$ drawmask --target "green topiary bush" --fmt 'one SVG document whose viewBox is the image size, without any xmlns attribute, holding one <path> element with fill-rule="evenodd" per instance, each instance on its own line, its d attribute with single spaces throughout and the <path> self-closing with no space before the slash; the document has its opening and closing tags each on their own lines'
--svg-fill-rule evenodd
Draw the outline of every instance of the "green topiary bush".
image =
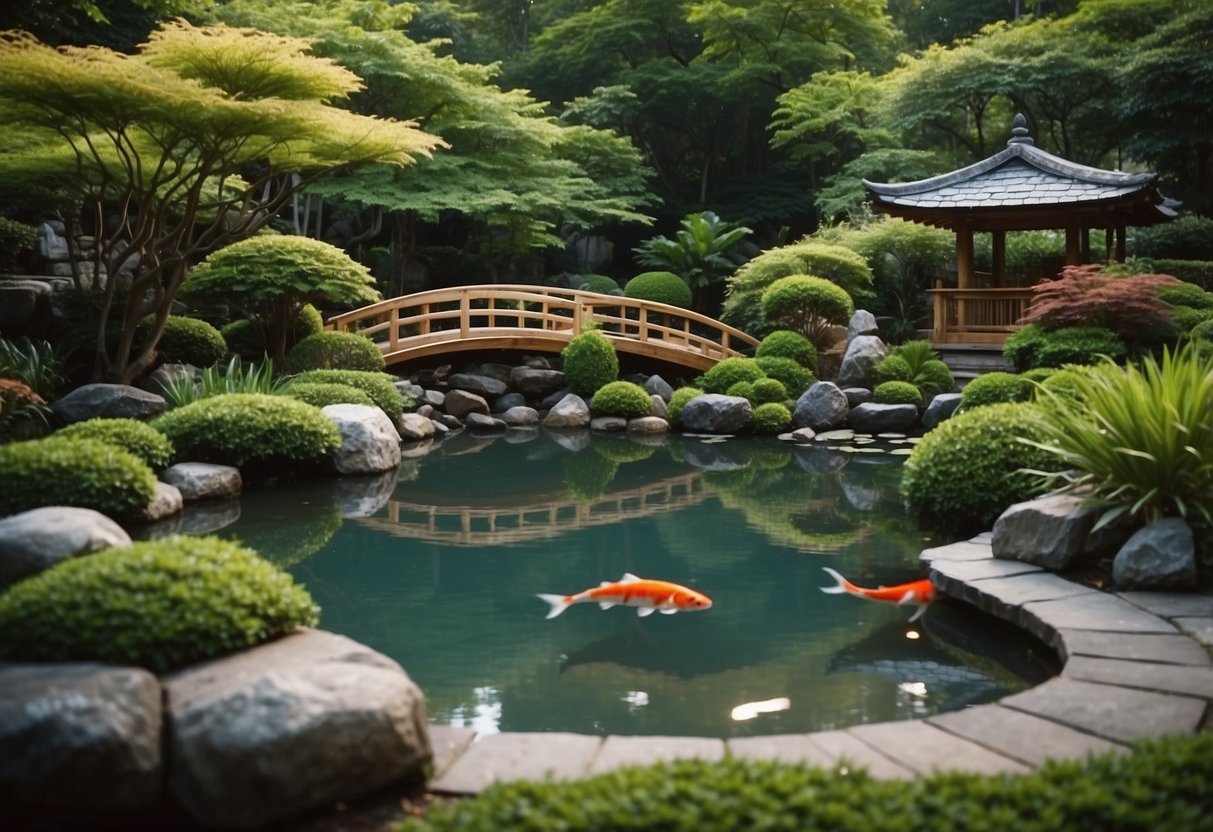
<svg viewBox="0 0 1213 832">
<path fill-rule="evenodd" d="M 812 343 L 805 337 L 799 333 L 791 330 L 777 330 L 764 337 L 755 351 L 755 358 L 776 357 L 792 359 L 802 366 L 815 373 L 817 369 L 817 353 Z"/>
<path fill-rule="evenodd" d="M 1103 354 L 1116 361 L 1123 361 L 1127 354 L 1127 347 L 1123 339 L 1113 331 L 1102 327 L 1092 326 L 1063 327 L 1055 330 L 1046 330 L 1037 325 L 1033 324 L 1023 327 L 1012 334 L 1004 344 L 1003 353 L 1019 371 L 1040 367 L 1060 367 L 1067 364 L 1095 364 Z"/>
<path fill-rule="evenodd" d="M 244 547 L 218 538 L 176 536 L 154 541 L 137 542 L 128 548 L 113 548 L 67 561 L 17 584 L 0 597 L 0 655 L 11 661 L 92 661 L 142 666 L 160 674 L 269 641 L 302 627 L 318 624 L 318 610 L 308 593 L 287 574 Z"/>
<path fill-rule="evenodd" d="M 1154 267 L 1157 272 L 1173 276 L 1187 283 L 1191 283 L 1208 290 L 1213 290 L 1213 260 L 1154 259 Z"/>
<path fill-rule="evenodd" d="M 1010 505 L 1039 495 L 1044 490 L 1039 478 L 1020 473 L 1020 469 L 1057 470 L 1057 458 L 1045 451 L 1023 443 L 1019 439 L 1037 440 L 1041 438 L 1039 418 L 1032 405 L 1024 403 L 990 404 L 955 416 L 924 435 L 907 460 L 903 469 L 901 492 L 911 513 L 928 528 L 962 534 L 975 533 L 991 528 L 994 520 Z"/>
<path fill-rule="evenodd" d="M 725 395 L 746 399 L 752 402 L 753 396 L 753 382 L 747 381 L 738 381 L 732 385 L 725 391 Z"/>
<path fill-rule="evenodd" d="M 791 424 L 792 416 L 790 411 L 784 404 L 772 401 L 763 403 L 756 406 L 751 413 L 750 426 L 755 433 L 766 434 L 779 433 Z"/>
<path fill-rule="evenodd" d="M 161 471 L 170 464 L 174 451 L 172 443 L 165 435 L 148 424 L 135 419 L 119 418 L 101 418 L 78 422 L 61 429 L 54 434 L 54 438 L 73 439 L 89 439 L 104 442 L 126 450 L 141 460 L 154 471 Z"/>
<path fill-rule="evenodd" d="M 752 383 L 752 393 L 749 399 L 753 404 L 758 405 L 775 402 L 782 403 L 788 398 L 788 392 L 783 383 L 773 377 L 758 379 Z"/>
<path fill-rule="evenodd" d="M 629 381 L 614 381 L 606 384 L 596 391 L 590 403 L 591 412 L 595 415 L 630 418 L 650 415 L 652 411 L 652 401 L 649 393 L 642 387 Z"/>
<path fill-rule="evenodd" d="M 623 295 L 623 290 L 617 281 L 609 276 L 597 274 L 588 274 L 582 276 L 576 288 L 580 290 L 612 295 Z"/>
<path fill-rule="evenodd" d="M 629 298 L 657 302 L 689 309 L 693 302 L 693 294 L 689 285 L 675 273 L 663 271 L 654 271 L 639 274 L 630 279 L 624 287 L 624 295 Z"/>
<path fill-rule="evenodd" d="M 893 352 L 880 361 L 876 368 L 876 376 L 879 382 L 896 381 L 908 382 L 911 377 L 911 371 L 908 362 L 901 356 Z"/>
<path fill-rule="evenodd" d="M 395 386 L 395 377 L 387 373 L 354 370 L 320 369 L 307 371 L 298 374 L 291 379 L 290 384 L 305 383 L 329 383 L 342 384 L 353 387 L 362 391 L 396 423 L 405 408 L 412 405 Z"/>
<path fill-rule="evenodd" d="M 925 397 L 954 392 L 956 384 L 954 377 L 949 367 L 941 359 L 925 362 L 912 380 L 919 388 Z"/>
<path fill-rule="evenodd" d="M 1213 309 L 1213 293 L 1208 292 L 1200 286 L 1185 282 L 1177 285 L 1159 287 L 1157 291 L 1160 297 L 1167 303 L 1173 306 L 1184 306 L 1196 309 Z"/>
<path fill-rule="evenodd" d="M 680 426 L 680 414 L 688 402 L 699 396 L 704 395 L 705 391 L 699 387 L 687 386 L 675 390 L 667 406 L 667 421 L 673 426 Z"/>
<path fill-rule="evenodd" d="M 1023 402 L 1031 398 L 1033 388 L 1031 382 L 1015 374 L 1003 372 L 994 372 L 980 375 L 963 387 L 959 410 L 969 410 L 998 403 Z"/>
<path fill-rule="evenodd" d="M 813 345 L 818 355 L 828 349 L 828 329 L 833 325 L 846 323 L 854 313 L 853 301 L 846 291 L 826 279 L 808 275 L 794 275 L 776 280 L 761 293 L 760 306 L 765 318 L 804 335 Z"/>
<path fill-rule="evenodd" d="M 177 458 L 235 466 L 274 467 L 318 464 L 340 445 L 340 437 L 335 426 L 313 406 L 282 396 L 259 394 L 224 394 L 199 400 L 157 417 L 151 424 L 170 438 L 176 448 Z"/>
<path fill-rule="evenodd" d="M 591 395 L 601 387 L 617 379 L 619 368 L 618 358 L 612 342 L 599 330 L 589 330 L 574 337 L 561 353 L 563 373 L 571 390 L 579 395 Z"/>
<path fill-rule="evenodd" d="M 285 373 L 295 374 L 309 370 L 324 369 L 352 370 L 374 372 L 382 372 L 385 368 L 385 361 L 378 347 L 369 338 L 356 333 L 332 331 L 326 331 L 307 336 L 291 348 L 285 358 Z"/>
<path fill-rule="evenodd" d="M 376 406 L 374 401 L 363 391 L 346 384 L 311 382 L 289 383 L 281 392 L 281 394 L 319 408 L 334 404 L 356 404 L 368 406 Z"/>
<path fill-rule="evenodd" d="M 229 353 L 229 348 L 221 331 L 205 321 L 183 316 L 169 316 L 166 321 L 165 329 L 157 346 L 156 364 L 188 364 L 200 367 L 205 367 L 224 361 Z M 150 337 L 154 323 L 154 316 L 147 316 L 141 320 L 136 328 L 136 339 L 141 343 Z"/>
<path fill-rule="evenodd" d="M 922 392 L 914 384 L 904 381 L 887 381 L 878 385 L 873 391 L 873 402 L 880 404 L 912 404 L 920 407 L 923 402 Z"/>
<path fill-rule="evenodd" d="M 83 438 L 51 438 L 0 445 L 0 516 L 13 514 L 44 506 L 63 505 L 90 508 L 119 519 L 137 516 L 150 502 L 155 492 L 156 478 L 151 469 L 132 453 L 109 443 Z"/>
<path fill-rule="evenodd" d="M 792 359 L 776 356 L 763 356 L 755 359 L 755 362 L 769 378 L 779 381 L 783 386 L 788 396 L 795 399 L 816 381 L 814 374 L 808 369 Z"/>
<path fill-rule="evenodd" d="M 755 359 L 740 357 L 730 357 L 720 361 L 701 376 L 697 381 L 697 386 L 710 393 L 724 393 L 735 384 L 740 381 L 747 381 L 752 382 L 765 376 L 765 372 Z"/>
</svg>

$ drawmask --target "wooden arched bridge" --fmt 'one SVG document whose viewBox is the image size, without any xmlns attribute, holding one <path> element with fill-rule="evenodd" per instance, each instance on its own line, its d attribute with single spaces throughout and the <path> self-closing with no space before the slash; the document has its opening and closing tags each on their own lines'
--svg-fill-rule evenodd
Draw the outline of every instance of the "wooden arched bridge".
<svg viewBox="0 0 1213 832">
<path fill-rule="evenodd" d="M 494 284 L 446 288 L 400 296 L 329 318 L 326 329 L 358 332 L 371 338 L 380 348 L 389 366 L 427 359 L 459 351 L 508 349 L 532 352 L 559 352 L 577 335 L 595 326 L 612 341 L 617 351 L 663 361 L 703 372 L 722 359 L 752 350 L 759 342 L 741 331 L 696 312 L 664 304 L 578 290 L 539 286 Z"/>
</svg>

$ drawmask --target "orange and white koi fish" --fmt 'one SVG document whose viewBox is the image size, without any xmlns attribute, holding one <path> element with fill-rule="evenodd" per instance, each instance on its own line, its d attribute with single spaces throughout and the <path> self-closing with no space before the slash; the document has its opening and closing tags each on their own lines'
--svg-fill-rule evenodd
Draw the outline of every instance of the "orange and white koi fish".
<svg viewBox="0 0 1213 832">
<path fill-rule="evenodd" d="M 836 586 L 821 587 L 822 592 L 828 594 L 848 594 L 869 600 L 905 605 L 918 605 L 919 609 L 909 620 L 917 620 L 925 611 L 927 606 L 935 597 L 935 588 L 927 578 L 889 587 L 881 585 L 875 588 L 860 587 L 852 583 L 834 569 L 823 566 L 823 570 L 837 581 Z"/>
<path fill-rule="evenodd" d="M 638 616 L 644 617 L 659 611 L 664 614 L 670 614 L 709 609 L 713 602 L 706 596 L 692 589 L 671 582 L 641 578 L 626 572 L 618 582 L 603 581 L 599 586 L 570 595 L 538 594 L 540 598 L 549 604 L 551 608 L 546 618 L 551 619 L 561 614 L 571 605 L 586 602 L 595 602 L 604 610 L 617 605 L 638 607 Z"/>
</svg>

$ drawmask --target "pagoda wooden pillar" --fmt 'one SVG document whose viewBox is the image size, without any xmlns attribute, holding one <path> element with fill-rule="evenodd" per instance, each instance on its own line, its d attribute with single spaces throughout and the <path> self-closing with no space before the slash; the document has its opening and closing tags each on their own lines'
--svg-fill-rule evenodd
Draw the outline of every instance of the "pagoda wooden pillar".
<svg viewBox="0 0 1213 832">
<path fill-rule="evenodd" d="M 1006 232 L 1002 230 L 993 230 L 992 235 L 992 280 L 994 288 L 1001 288 L 1004 284 L 1006 272 Z"/>
<path fill-rule="evenodd" d="M 1071 223 L 1065 227 L 1066 241 L 1066 250 L 1065 261 L 1066 265 L 1079 265 L 1081 262 L 1081 231 L 1077 223 Z"/>
</svg>

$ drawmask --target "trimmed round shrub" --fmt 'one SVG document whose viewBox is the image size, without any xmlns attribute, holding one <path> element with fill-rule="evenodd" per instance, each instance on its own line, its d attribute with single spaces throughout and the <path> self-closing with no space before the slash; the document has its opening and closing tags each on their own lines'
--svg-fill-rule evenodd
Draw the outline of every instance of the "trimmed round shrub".
<svg viewBox="0 0 1213 832">
<path fill-rule="evenodd" d="M 579 395 L 591 395 L 604 385 L 616 380 L 619 370 L 618 358 L 612 343 L 602 332 L 595 329 L 576 335 L 561 352 L 563 373 L 571 390 Z"/>
<path fill-rule="evenodd" d="M 1182 283 L 1177 285 L 1162 286 L 1156 290 L 1161 298 L 1167 303 L 1173 306 L 1184 306 L 1196 309 L 1213 309 L 1213 294 L 1192 283 Z"/>
<path fill-rule="evenodd" d="M 657 302 L 689 309 L 693 302 L 693 293 L 688 284 L 675 273 L 662 271 L 654 271 L 639 274 L 630 279 L 624 287 L 624 295 L 629 298 Z"/>
<path fill-rule="evenodd" d="M 248 319 L 239 319 L 229 322 L 220 329 L 230 351 L 248 361 L 262 361 L 267 351 L 265 334 L 259 325 Z M 304 304 L 292 329 L 287 349 L 305 338 L 323 331 L 323 319 L 319 311 L 311 304 Z"/>
<path fill-rule="evenodd" d="M 769 378 L 779 381 L 783 386 L 788 396 L 796 398 L 816 381 L 814 373 L 793 359 L 777 356 L 763 356 L 755 359 L 755 362 Z"/>
<path fill-rule="evenodd" d="M 817 353 L 812 343 L 805 337 L 799 333 L 791 330 L 777 330 L 764 337 L 755 351 L 755 358 L 776 357 L 792 359 L 802 366 L 813 372 L 817 371 Z"/>
<path fill-rule="evenodd" d="M 876 376 L 879 381 L 910 381 L 912 371 L 906 359 L 894 353 L 887 356 L 879 362 L 876 368 Z"/>
<path fill-rule="evenodd" d="M 288 397 L 262 394 L 223 394 L 199 400 L 156 417 L 151 424 L 170 438 L 176 449 L 178 459 L 236 466 L 274 466 L 296 464 L 310 465 L 319 463 L 340 446 L 340 436 L 335 426 L 314 407 Z"/>
<path fill-rule="evenodd" d="M 1020 371 L 1037 367 L 1059 367 L 1069 364 L 1095 364 L 1103 354 L 1118 362 L 1123 361 L 1128 352 L 1124 340 L 1112 330 L 1095 326 L 1065 327 L 1048 331 L 1035 324 L 1021 328 L 1010 335 L 1004 345 L 1003 354 Z"/>
<path fill-rule="evenodd" d="M 846 323 L 854 313 L 854 302 L 844 289 L 826 279 L 807 275 L 794 275 L 778 279 L 763 291 L 760 301 L 762 313 L 768 320 L 779 322 L 784 326 L 800 333 L 813 343 L 818 353 L 823 352 L 827 330 L 832 325 Z"/>
<path fill-rule="evenodd" d="M 911 514 L 927 527 L 938 531 L 968 534 L 989 529 L 1000 514 L 1010 505 L 1038 496 L 1045 488 L 1041 479 L 1021 472 L 1023 468 L 1053 472 L 1059 464 L 1058 458 L 1051 453 L 1024 443 L 1018 439 L 1041 440 L 1039 421 L 1032 405 L 1024 403 L 995 404 L 958 414 L 924 435 L 907 460 L 903 469 L 901 491 Z"/>
<path fill-rule="evenodd" d="M 106 442 L 82 438 L 61 438 L 53 436 L 48 438 L 0 445 L 0 516 L 14 514 L 43 506 L 62 505 L 90 508 L 115 518 L 136 517 L 151 501 L 155 493 L 156 477 L 148 465 L 129 451 Z"/>
<path fill-rule="evenodd" d="M 611 295 L 623 295 L 623 289 L 616 280 L 606 275 L 593 274 L 583 275 L 577 287 L 579 290 Z"/>
<path fill-rule="evenodd" d="M 293 342 L 297 342 L 307 337 L 324 331 L 324 320 L 318 309 L 313 304 L 309 303 L 302 306 L 293 328 Z"/>
<path fill-rule="evenodd" d="M 1060 368 L 1043 367 L 1039 367 L 1027 371 L 1020 374 L 1021 377 L 1030 381 L 1039 383 L 1044 381 L 1056 373 L 1060 372 Z"/>
<path fill-rule="evenodd" d="M 1075 400 L 1080 399 L 1079 386 L 1082 375 L 1086 372 L 1085 367 L 1091 365 L 1082 365 L 1053 370 L 1048 377 L 1040 381 L 1040 387 L 1055 395 Z"/>
<path fill-rule="evenodd" d="M 614 381 L 606 384 L 596 391 L 590 403 L 591 412 L 596 415 L 630 418 L 650 415 L 652 411 L 652 401 L 649 393 L 642 387 L 629 381 Z"/>
<path fill-rule="evenodd" d="M 289 383 L 280 394 L 320 408 L 334 404 L 356 404 L 370 406 L 376 406 L 374 401 L 363 391 L 346 384 L 311 382 Z"/>
<path fill-rule="evenodd" d="M 724 393 L 733 385 L 740 381 L 747 381 L 752 382 L 767 375 L 755 359 L 743 357 L 730 357 L 720 361 L 702 375 L 697 381 L 697 386 L 710 393 Z"/>
<path fill-rule="evenodd" d="M 1205 309 L 1199 309 L 1187 306 L 1175 306 L 1172 312 L 1171 327 L 1176 335 L 1186 335 L 1198 325 L 1206 320 L 1213 318 L 1213 310 Z"/>
<path fill-rule="evenodd" d="M 887 381 L 877 385 L 873 392 L 873 402 L 880 404 L 912 404 L 918 406 L 922 405 L 923 397 L 921 391 L 914 384 L 904 381 Z"/>
<path fill-rule="evenodd" d="M 924 363 L 917 374 L 910 381 L 918 386 L 923 393 L 924 397 L 953 392 L 955 388 L 955 380 L 949 367 L 941 360 L 932 360 Z"/>
<path fill-rule="evenodd" d="M 742 398 L 746 399 L 752 403 L 753 397 L 754 383 L 747 381 L 739 381 L 732 385 L 725 391 L 725 395 Z"/>
<path fill-rule="evenodd" d="M 792 418 L 791 412 L 784 404 L 777 402 L 766 402 L 756 406 L 752 411 L 750 422 L 751 428 L 755 433 L 768 434 L 778 433 L 791 424 Z"/>
<path fill-rule="evenodd" d="M 213 537 L 174 536 L 154 541 L 137 542 L 128 548 L 113 548 L 67 561 L 17 584 L 0 597 L 0 653 L 5 659 L 27 661 L 92 661 L 139 666 L 162 673 L 264 643 L 303 627 L 317 625 L 320 613 L 307 591 L 289 575 L 239 544 Z"/>
<path fill-rule="evenodd" d="M 378 347 L 368 338 L 357 333 L 332 331 L 326 331 L 310 335 L 300 341 L 287 353 L 285 361 L 285 373 L 293 374 L 316 369 L 331 369 L 379 372 L 385 369 L 385 361 Z"/>
<path fill-rule="evenodd" d="M 356 388 L 367 394 L 394 422 L 398 421 L 407 404 L 405 396 L 395 387 L 395 377 L 388 373 L 355 370 L 319 369 L 306 371 L 296 375 L 290 380 L 290 384 L 305 383 L 330 383 L 341 384 Z"/>
<path fill-rule="evenodd" d="M 689 401 L 706 393 L 703 389 L 691 386 L 687 386 L 675 390 L 667 406 L 667 420 L 672 425 L 679 425 L 681 412 Z"/>
<path fill-rule="evenodd" d="M 169 316 L 166 320 L 165 329 L 156 348 L 156 364 L 189 364 L 200 367 L 205 367 L 224 361 L 229 354 L 229 347 L 221 331 L 206 321 L 183 316 Z M 150 337 L 154 322 L 154 316 L 147 316 L 140 321 L 136 328 L 136 341 L 141 344 Z"/>
<path fill-rule="evenodd" d="M 788 397 L 788 392 L 782 382 L 775 378 L 769 377 L 756 380 L 752 384 L 752 395 L 748 398 L 754 404 L 758 405 L 775 402 L 783 403 Z"/>
<path fill-rule="evenodd" d="M 1031 397 L 1033 389 L 1031 382 L 1018 375 L 1004 372 L 993 372 L 981 375 L 975 378 L 964 387 L 959 409 L 966 410 L 998 403 L 1021 402 L 1026 401 Z"/>
<path fill-rule="evenodd" d="M 148 424 L 139 420 L 126 418 L 99 418 L 74 423 L 57 431 L 53 437 L 67 439 L 89 439 L 104 442 L 126 450 L 141 460 L 154 471 L 159 471 L 167 467 L 172 459 L 174 451 L 172 443 L 165 435 Z"/>
</svg>

